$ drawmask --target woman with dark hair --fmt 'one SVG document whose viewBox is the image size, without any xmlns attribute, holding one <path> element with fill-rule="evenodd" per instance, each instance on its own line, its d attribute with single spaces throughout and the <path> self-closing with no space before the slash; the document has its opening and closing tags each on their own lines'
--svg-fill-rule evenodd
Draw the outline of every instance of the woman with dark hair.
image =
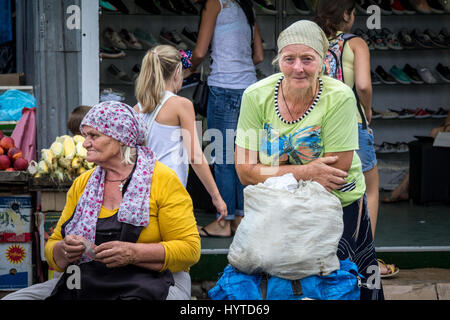
<svg viewBox="0 0 450 320">
<path fill-rule="evenodd" d="M 202 3 L 202 13 L 197 42 L 192 55 L 192 68 L 185 70 L 185 77 L 189 76 L 202 63 L 211 47 L 211 72 L 208 78 L 209 91 L 207 113 L 208 129 L 217 129 L 216 133 L 222 136 L 213 135 L 216 140 L 221 139 L 222 150 L 215 150 L 215 177 L 218 188 L 227 206 L 228 214 L 225 221 L 215 221 L 199 230 L 201 236 L 230 237 L 237 227 L 243 215 L 243 187 L 236 173 L 234 163 L 234 137 L 229 135 L 230 130 L 235 132 L 240 111 L 241 99 L 243 93 L 246 88 L 257 81 L 255 69 L 255 65 L 261 62 L 264 58 L 262 43 L 251 1 L 247 0 L 207 0 Z"/>
<path fill-rule="evenodd" d="M 352 89 L 357 99 L 358 107 L 356 111 L 358 118 L 359 148 L 357 152 L 361 160 L 363 173 L 365 178 L 367 199 L 373 238 L 375 235 L 375 231 L 378 213 L 379 197 L 379 180 L 376 155 L 374 148 L 374 140 L 373 131 L 369 126 L 372 115 L 371 103 L 372 97 L 372 87 L 370 71 L 370 56 L 369 49 L 365 41 L 361 38 L 349 33 L 354 23 L 356 6 L 355 0 L 345 0 L 329 1 L 319 0 L 317 6 L 315 21 L 324 31 L 330 43 L 330 48 L 334 47 L 338 47 L 341 52 L 339 64 L 341 65 L 342 75 L 340 79 Z M 387 265 L 379 261 L 381 277 L 387 277 L 392 276 L 400 270 L 393 265 Z"/>
</svg>

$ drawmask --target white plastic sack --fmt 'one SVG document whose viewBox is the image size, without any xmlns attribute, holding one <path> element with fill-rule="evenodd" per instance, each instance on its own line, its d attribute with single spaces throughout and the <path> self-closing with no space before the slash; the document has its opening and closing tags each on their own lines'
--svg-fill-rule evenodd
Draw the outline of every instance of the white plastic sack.
<svg viewBox="0 0 450 320">
<path fill-rule="evenodd" d="M 338 244 L 343 232 L 343 212 L 340 200 L 315 181 L 300 181 L 297 188 L 293 187 L 293 182 L 297 182 L 291 173 L 282 177 L 271 178 L 263 184 L 249 186 L 244 189 L 244 216 L 235 235 L 228 254 L 228 260 L 230 264 L 242 272 L 250 274 L 260 272 L 265 272 L 278 277 L 293 280 L 300 279 L 312 275 L 327 275 L 340 268 L 337 252 Z"/>
</svg>

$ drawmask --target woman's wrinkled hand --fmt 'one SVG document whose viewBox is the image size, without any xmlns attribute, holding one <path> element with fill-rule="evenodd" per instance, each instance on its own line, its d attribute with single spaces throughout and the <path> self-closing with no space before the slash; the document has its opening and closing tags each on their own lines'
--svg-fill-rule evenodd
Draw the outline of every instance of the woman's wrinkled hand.
<svg viewBox="0 0 450 320">
<path fill-rule="evenodd" d="M 63 240 L 62 248 L 63 256 L 66 262 L 69 264 L 73 263 L 79 260 L 82 256 L 86 248 L 85 247 L 82 241 L 83 237 L 76 235 L 67 235 Z"/>
<path fill-rule="evenodd" d="M 347 183 L 345 179 L 348 175 L 345 171 L 330 166 L 338 161 L 338 157 L 336 156 L 327 157 L 319 158 L 311 162 L 307 165 L 309 169 L 308 174 L 309 178 L 321 184 L 327 191 L 332 192 L 333 190 L 340 189 L 343 185 Z"/>
<path fill-rule="evenodd" d="M 224 220 L 227 215 L 227 206 L 226 204 L 220 195 L 221 194 L 217 194 L 212 197 L 212 202 L 220 216 L 219 217 L 216 221 L 220 221 Z"/>
<path fill-rule="evenodd" d="M 133 248 L 133 243 L 118 241 L 112 241 L 110 242 L 106 242 L 98 246 L 94 250 L 96 257 L 96 261 L 106 264 L 106 267 L 110 268 L 121 267 L 131 264 L 136 264 L 136 259 L 135 254 Z"/>
</svg>

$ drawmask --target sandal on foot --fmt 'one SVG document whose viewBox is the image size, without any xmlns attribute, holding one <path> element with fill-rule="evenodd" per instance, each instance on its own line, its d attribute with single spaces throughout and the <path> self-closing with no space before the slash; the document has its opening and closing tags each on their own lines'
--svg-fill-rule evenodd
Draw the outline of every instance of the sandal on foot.
<svg viewBox="0 0 450 320">
<path fill-rule="evenodd" d="M 224 235 L 216 235 L 208 233 L 204 228 L 205 227 L 201 227 L 200 230 L 206 234 L 204 235 L 200 234 L 200 237 L 205 238 L 229 238 L 233 236 L 231 235 L 226 236 Z"/>
<path fill-rule="evenodd" d="M 378 263 L 382 265 L 387 269 L 389 273 L 386 274 L 382 274 L 380 270 L 380 277 L 383 278 L 389 278 L 393 277 L 399 273 L 400 270 L 396 265 L 395 268 L 393 264 L 386 264 L 383 260 L 379 259 L 377 259 Z"/>
</svg>

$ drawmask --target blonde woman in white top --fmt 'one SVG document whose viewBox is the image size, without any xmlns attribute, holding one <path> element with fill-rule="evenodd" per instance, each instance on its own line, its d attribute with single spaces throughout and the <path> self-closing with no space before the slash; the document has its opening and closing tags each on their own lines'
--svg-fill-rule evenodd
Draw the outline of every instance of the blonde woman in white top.
<svg viewBox="0 0 450 320">
<path fill-rule="evenodd" d="M 187 180 L 187 171 L 190 164 L 211 197 L 214 206 L 220 214 L 218 221 L 223 220 L 227 214 L 227 207 L 220 194 L 198 139 L 195 123 L 195 113 L 193 103 L 188 99 L 175 94 L 181 89 L 183 78 L 183 71 L 180 52 L 172 46 L 166 45 L 159 45 L 148 51 L 143 60 L 140 74 L 136 84 L 136 95 L 138 102 L 134 109 L 140 113 L 150 126 L 147 136 L 147 146 L 152 147 L 159 161 L 173 169 L 178 175 L 182 183 L 186 186 Z"/>
</svg>

